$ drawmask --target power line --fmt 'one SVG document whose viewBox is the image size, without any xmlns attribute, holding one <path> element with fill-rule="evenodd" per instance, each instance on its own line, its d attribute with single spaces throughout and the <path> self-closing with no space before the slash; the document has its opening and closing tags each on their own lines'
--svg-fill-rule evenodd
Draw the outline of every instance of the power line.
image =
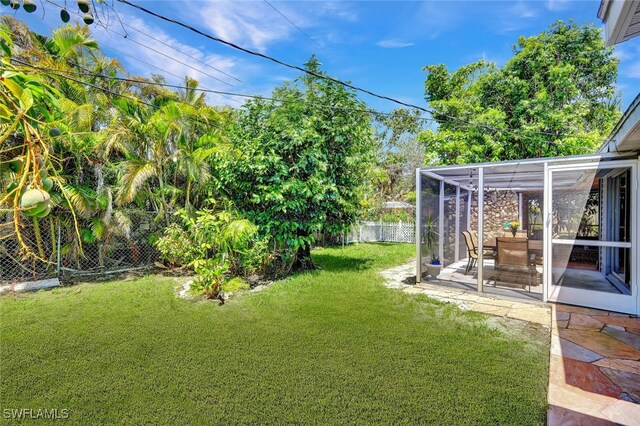
<svg viewBox="0 0 640 426">
<path fill-rule="evenodd" d="M 182 61 L 156 49 L 129 37 L 125 37 L 117 32 L 113 31 L 116 34 L 122 36 L 128 40 L 165 57 L 194 70 L 217 81 L 218 81 L 231 87 L 235 87 L 229 83 L 210 74 L 196 68 Z"/>
<path fill-rule="evenodd" d="M 416 109 L 430 114 L 445 117 L 450 120 L 457 121 L 470 126 L 507 134 L 521 138 L 535 140 L 532 136 L 516 134 L 514 130 L 497 127 L 469 121 L 453 116 L 431 110 L 427 108 L 409 103 L 384 95 L 379 94 L 332 77 L 317 73 L 299 66 L 290 64 L 276 58 L 238 45 L 207 33 L 173 18 L 168 17 L 126 0 L 116 0 L 119 2 L 162 20 L 179 26 L 206 38 L 253 56 L 259 57 L 288 68 L 299 71 L 311 76 L 333 82 L 347 88 L 367 94 L 376 98 L 389 101 L 405 107 Z M 531 133 L 545 136 L 566 137 L 566 135 L 549 132 L 536 131 Z"/>
<path fill-rule="evenodd" d="M 137 61 L 143 64 L 154 68 L 162 72 L 182 80 L 185 77 L 164 69 L 158 66 L 126 53 L 114 47 L 110 47 L 110 49 L 124 56 L 128 57 L 133 60 Z M 221 95 L 224 97 L 234 102 L 238 101 L 225 95 Z M 201 87 L 206 88 L 206 85 Z M 208 88 L 207 88 L 207 90 L 213 90 Z"/>
<path fill-rule="evenodd" d="M 59 70 L 52 68 L 39 67 L 17 59 L 12 58 L 12 60 L 35 69 L 46 72 L 50 72 L 55 75 L 62 72 L 77 75 L 101 78 L 105 80 L 113 80 L 143 85 L 147 85 L 177 89 L 190 90 L 201 92 L 255 99 L 264 100 L 282 103 L 295 103 L 295 101 L 291 101 L 258 95 L 247 94 L 224 91 L 210 89 L 199 87 L 194 88 L 180 85 L 135 79 L 124 77 L 120 77 L 107 75 L 84 71 L 77 71 Z M 338 110 L 344 110 L 370 114 L 375 115 L 394 116 L 394 113 L 387 113 L 366 108 L 362 108 L 342 107 L 333 105 L 319 104 L 313 104 L 323 108 Z M 417 120 L 424 121 L 436 121 L 435 119 L 423 117 L 412 117 Z M 407 114 L 399 114 L 405 116 Z"/>
<path fill-rule="evenodd" d="M 179 50 L 167 43 L 139 29 L 128 24 L 124 23 L 124 26 L 138 32 L 155 41 L 162 44 L 187 57 L 199 63 L 209 67 L 222 74 L 239 82 L 242 82 L 242 80 L 230 74 L 211 65 L 206 62 L 199 59 L 193 56 L 187 54 Z"/>
<path fill-rule="evenodd" d="M 406 107 L 418 109 L 428 113 L 432 113 L 428 109 L 372 92 L 366 89 L 361 88 L 334 78 L 329 76 L 323 75 L 296 65 L 289 64 L 271 56 L 242 47 L 233 43 L 214 36 L 197 29 L 189 25 L 175 19 L 164 16 L 139 5 L 133 3 L 127 0 L 116 0 L 120 2 L 165 21 L 175 24 L 204 37 L 248 54 L 254 56 L 262 58 L 288 68 L 299 71 L 318 78 L 328 80 L 348 88 L 365 93 L 380 99 L 387 100 Z"/>
<path fill-rule="evenodd" d="M 297 25 L 289 18 L 267 0 L 262 0 L 281 16 L 300 32 L 302 34 L 307 38 L 316 44 L 318 47 L 323 48 L 319 43 L 310 36 Z"/>
<path fill-rule="evenodd" d="M 29 63 L 12 57 L 11 60 L 32 68 L 44 71 L 46 71 L 52 75 L 55 75 L 63 78 L 95 89 L 122 98 L 137 102 L 156 109 L 160 109 L 161 105 L 155 105 L 130 95 L 117 92 L 113 90 L 102 87 L 89 82 L 77 79 L 50 69 L 48 70 L 33 65 Z M 196 120 L 202 124 L 208 125 L 220 129 L 220 127 L 212 123 L 203 121 L 196 118 Z M 188 104 L 179 100 L 175 101 L 187 105 Z"/>
<path fill-rule="evenodd" d="M 122 34 L 112 29 L 109 29 L 107 25 L 101 22 L 98 24 L 108 32 L 113 33 L 137 44 L 146 49 L 154 52 L 182 65 L 183 65 L 199 73 L 229 86 L 233 88 L 232 84 L 208 73 L 197 68 L 190 64 L 180 60 L 150 46 L 132 38 L 127 34 L 125 28 L 125 34 Z M 138 29 L 132 26 L 122 22 L 120 22 L 124 30 L 124 26 L 128 27 L 152 39 L 193 60 L 201 63 L 212 69 L 240 82 L 241 80 L 211 65 L 192 56 L 178 50 L 169 44 Z M 50 0 L 45 0 L 49 3 L 56 6 L 61 9 L 65 8 Z M 71 11 L 79 18 L 83 17 L 79 13 Z M 109 18 L 110 14 L 104 14 Z"/>
</svg>

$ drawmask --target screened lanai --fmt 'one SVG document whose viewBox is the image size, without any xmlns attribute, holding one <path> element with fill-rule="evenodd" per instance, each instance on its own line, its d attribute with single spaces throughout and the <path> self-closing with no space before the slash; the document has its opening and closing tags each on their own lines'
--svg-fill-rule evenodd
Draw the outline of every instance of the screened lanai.
<svg viewBox="0 0 640 426">
<path fill-rule="evenodd" d="M 637 184 L 638 157 L 614 154 L 593 155 L 425 168 L 417 169 L 417 207 L 416 211 L 417 281 L 511 297 L 543 301 L 553 301 L 633 313 L 637 312 L 638 253 Z"/>
</svg>

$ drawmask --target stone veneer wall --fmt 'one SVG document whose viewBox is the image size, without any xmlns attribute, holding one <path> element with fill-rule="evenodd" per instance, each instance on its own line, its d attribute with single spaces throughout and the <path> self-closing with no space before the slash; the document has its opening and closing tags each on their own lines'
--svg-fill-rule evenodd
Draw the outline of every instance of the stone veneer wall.
<svg viewBox="0 0 640 426">
<path fill-rule="evenodd" d="M 484 239 L 487 240 L 498 236 L 502 236 L 504 231 L 503 225 L 506 220 L 515 221 L 519 221 L 519 200 L 518 193 L 514 191 L 504 191 L 486 190 L 484 193 Z M 478 200 L 477 193 L 472 193 L 471 208 L 471 229 L 477 232 Z"/>
</svg>

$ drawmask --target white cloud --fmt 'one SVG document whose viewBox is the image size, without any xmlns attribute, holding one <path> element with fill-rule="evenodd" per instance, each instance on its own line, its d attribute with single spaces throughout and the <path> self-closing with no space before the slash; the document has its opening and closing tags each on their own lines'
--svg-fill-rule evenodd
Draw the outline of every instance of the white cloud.
<svg viewBox="0 0 640 426">
<path fill-rule="evenodd" d="M 127 38 L 122 37 L 124 30 L 120 26 L 110 25 L 109 31 L 97 24 L 93 29 L 93 34 L 103 48 L 111 49 L 121 62 L 125 63 L 127 71 L 145 76 L 156 74 L 162 75 L 172 84 L 180 85 L 185 75 L 200 81 L 200 87 L 207 89 L 233 91 L 234 89 L 220 80 L 236 85 L 238 82 L 212 68 L 212 66 L 223 72 L 241 79 L 240 71 L 247 72 L 247 64 L 241 64 L 238 59 L 208 52 L 178 40 L 159 28 L 147 24 L 141 19 L 125 14 L 119 11 L 120 19 L 128 25 L 154 37 L 155 40 L 127 27 Z M 207 101 L 212 104 L 237 105 L 237 103 L 222 95 L 207 92 Z"/>
<path fill-rule="evenodd" d="M 389 39 L 391 40 L 382 40 L 377 42 L 376 45 L 380 47 L 387 48 L 402 48 L 412 46 L 415 44 L 411 42 L 402 42 L 404 41 Z"/>
<path fill-rule="evenodd" d="M 640 56 L 640 45 L 629 44 L 625 45 L 616 45 L 613 55 L 619 59 L 619 72 L 620 76 L 635 79 L 640 78 Z"/>
<path fill-rule="evenodd" d="M 419 26 L 415 30 L 427 38 L 432 40 L 437 38 L 443 33 L 459 24 L 464 17 L 460 12 L 460 8 L 461 4 L 445 2 L 425 2 L 416 13 L 415 16 L 418 21 L 414 24 Z"/>
<path fill-rule="evenodd" d="M 510 8 L 509 9 L 510 14 L 517 18 L 524 19 L 534 18 L 538 15 L 536 10 L 530 7 L 529 5 L 522 1 L 519 1 Z"/>
<path fill-rule="evenodd" d="M 264 2 L 240 2 L 228 0 L 211 2 L 203 2 L 200 11 L 202 18 L 202 24 L 220 38 L 243 46 L 252 47 L 262 51 L 266 50 L 268 45 L 275 42 L 288 39 L 295 28 Z M 283 8 L 282 4 L 277 4 L 277 8 L 299 26 L 306 25 L 293 11 Z"/>
<path fill-rule="evenodd" d="M 328 1 L 326 2 L 316 2 L 312 3 L 316 14 L 326 17 L 330 17 L 344 21 L 351 22 L 355 22 L 359 20 L 359 17 L 356 11 L 346 2 Z"/>
<path fill-rule="evenodd" d="M 528 27 L 533 23 L 533 19 L 538 17 L 538 10 L 532 7 L 531 4 L 523 1 L 519 1 L 514 3 L 509 7 L 499 7 L 503 3 L 497 2 L 498 8 L 495 13 L 490 22 L 491 28 L 498 34 L 502 34 L 516 31 L 520 31 Z"/>
<path fill-rule="evenodd" d="M 571 0 L 547 0 L 546 5 L 547 9 L 551 10 L 552 11 L 560 11 L 568 9 L 571 5 L 569 4 Z"/>
<path fill-rule="evenodd" d="M 631 64 L 627 67 L 625 67 L 623 74 L 625 77 L 634 78 L 640 78 L 640 61 Z"/>
</svg>

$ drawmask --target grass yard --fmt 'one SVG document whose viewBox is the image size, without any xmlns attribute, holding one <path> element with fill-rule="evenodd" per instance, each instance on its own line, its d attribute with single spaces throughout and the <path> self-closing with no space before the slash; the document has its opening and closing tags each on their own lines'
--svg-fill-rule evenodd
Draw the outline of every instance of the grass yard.
<svg viewBox="0 0 640 426">
<path fill-rule="evenodd" d="M 100 423 L 143 424 L 245 423 L 474 424 L 535 425 L 545 421 L 548 356 L 547 342 L 496 331 L 483 316 L 383 287 L 375 271 L 403 263 L 414 254 L 413 245 L 362 244 L 355 246 L 315 250 L 314 259 L 323 269 L 281 280 L 262 292 L 242 295 L 223 306 L 206 302 L 189 302 L 174 297 L 174 279 L 154 276 L 128 281 L 81 285 L 0 299 L 0 343 L 1 381 L 0 408 L 69 408 L 69 423 L 88 425 Z"/>
</svg>

